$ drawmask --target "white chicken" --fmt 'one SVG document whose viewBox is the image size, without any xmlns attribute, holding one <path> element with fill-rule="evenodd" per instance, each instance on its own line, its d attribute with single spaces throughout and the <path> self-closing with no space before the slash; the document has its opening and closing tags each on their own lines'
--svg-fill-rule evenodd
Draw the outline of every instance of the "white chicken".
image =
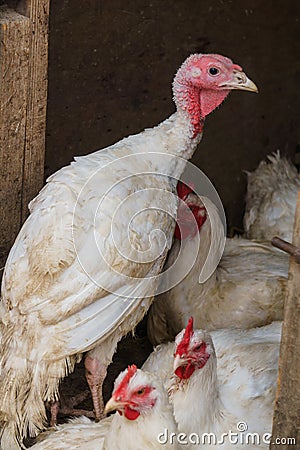
<svg viewBox="0 0 300 450">
<path fill-rule="evenodd" d="M 143 366 L 143 370 L 150 370 L 162 377 L 169 386 L 175 418 L 180 432 L 186 433 L 187 448 L 194 449 L 227 448 L 244 448 L 248 438 L 251 449 L 268 448 L 268 442 L 263 441 L 267 433 L 271 433 L 274 402 L 277 382 L 278 361 L 281 332 L 281 321 L 263 327 L 247 330 L 217 330 L 210 333 L 202 330 L 193 330 L 193 322 L 191 317 L 186 328 L 176 338 L 175 343 L 162 344 L 153 352 Z M 168 379 L 173 368 L 175 375 L 170 383 Z M 230 432 L 238 434 L 232 440 L 229 439 Z M 210 444 L 206 433 L 212 433 Z M 244 434 L 239 424 L 243 425 Z M 253 436 L 255 432 L 259 437 Z"/>
<path fill-rule="evenodd" d="M 210 201 L 204 197 L 200 198 L 190 189 L 183 198 L 195 216 L 206 213 L 202 201 L 209 212 L 206 220 L 198 221 L 200 237 L 200 245 L 195 264 L 190 264 L 190 258 L 197 238 L 190 216 L 186 215 L 184 233 L 175 240 L 165 266 L 173 265 L 176 259 L 179 273 L 187 265 L 192 268 L 186 277 L 176 286 L 172 279 L 182 279 L 176 271 L 164 272 L 161 284 L 168 283 L 175 286 L 156 297 L 150 309 L 148 320 L 148 335 L 150 340 L 154 345 L 172 340 L 185 325 L 191 315 L 194 317 L 195 327 L 210 330 L 225 328 L 249 328 L 265 325 L 275 320 L 281 320 L 283 316 L 283 305 L 288 274 L 289 257 L 284 252 L 279 252 L 270 245 L 240 238 L 227 239 L 225 249 L 219 265 L 214 273 L 203 283 L 199 283 L 199 277 L 209 252 L 214 254 L 220 250 L 220 242 L 218 230 L 222 230 L 222 224 L 220 220 L 218 211 Z M 212 260 L 220 258 L 218 253 Z M 215 233 L 212 239 L 212 229 Z"/>
<path fill-rule="evenodd" d="M 201 138 L 205 117 L 222 103 L 232 89 L 257 91 L 256 86 L 246 76 L 240 67 L 221 55 L 195 55 L 190 56 L 179 69 L 174 79 L 173 90 L 177 111 L 169 118 L 156 127 L 124 139 L 108 148 L 80 158 L 50 177 L 46 185 L 30 205 L 31 214 L 23 226 L 9 254 L 3 277 L 1 311 L 1 344 L 0 413 L 2 450 L 18 450 L 28 431 L 32 437 L 46 426 L 45 400 L 52 401 L 58 398 L 59 381 L 71 371 L 83 352 L 98 347 L 97 352 L 87 359 L 90 385 L 93 393 L 101 390 L 107 367 L 111 360 L 118 341 L 135 327 L 150 306 L 174 231 L 177 203 L 175 192 L 176 184 Z M 100 416 L 103 409 L 102 396 L 94 395 L 96 417 Z"/>
<path fill-rule="evenodd" d="M 296 167 L 285 157 L 280 157 L 280 151 L 268 156 L 268 162 L 262 160 L 256 170 L 247 174 L 248 183 L 247 187 L 246 204 L 244 220 L 245 237 L 255 239 L 271 240 L 274 236 L 278 236 L 288 241 L 292 241 L 294 218 L 298 191 L 300 190 L 300 179 Z"/>
<path fill-rule="evenodd" d="M 156 450 L 159 446 L 157 438 L 166 428 L 171 433 L 177 433 L 177 428 L 167 394 L 161 382 L 155 375 L 140 370 L 131 365 L 127 370 L 121 373 L 116 380 L 113 393 L 105 408 L 107 412 L 115 410 L 119 412 L 97 423 L 91 421 L 84 417 L 79 418 L 61 426 L 56 427 L 56 431 L 49 431 L 39 436 L 39 442 L 31 447 L 34 450 L 122 450 L 126 449 L 135 450 Z M 181 447 L 176 444 L 163 446 L 168 450 L 177 450 Z"/>
</svg>

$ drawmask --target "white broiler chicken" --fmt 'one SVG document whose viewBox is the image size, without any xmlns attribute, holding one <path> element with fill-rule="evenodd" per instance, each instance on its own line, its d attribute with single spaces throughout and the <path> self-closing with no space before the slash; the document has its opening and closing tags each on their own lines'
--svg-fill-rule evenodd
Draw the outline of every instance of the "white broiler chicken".
<svg viewBox="0 0 300 450">
<path fill-rule="evenodd" d="M 300 190 L 300 179 L 296 167 L 285 157 L 280 157 L 279 151 L 268 156 L 268 161 L 261 161 L 256 170 L 247 173 L 247 185 L 246 204 L 244 220 L 245 237 L 253 239 L 271 240 L 274 236 L 278 236 L 288 241 L 292 241 L 294 218 L 298 191 Z"/>
<path fill-rule="evenodd" d="M 117 409 L 118 413 L 96 423 L 84 417 L 73 420 L 69 423 L 56 427 L 55 431 L 49 431 L 40 435 L 38 443 L 31 447 L 34 450 L 121 450 L 156 450 L 159 446 L 157 438 L 166 428 L 171 433 L 177 433 L 177 428 L 167 394 L 160 380 L 154 375 L 138 369 L 133 365 L 123 372 L 116 379 L 113 393 L 105 408 L 106 413 Z M 163 446 L 168 450 L 179 450 L 180 446 L 175 444 Z"/>
<path fill-rule="evenodd" d="M 59 381 L 71 371 L 83 352 L 98 347 L 96 354 L 89 354 L 88 367 L 92 392 L 100 391 L 100 399 L 94 394 L 96 417 L 100 416 L 103 409 L 101 390 L 107 367 L 111 361 L 118 341 L 135 327 L 150 306 L 168 249 L 171 245 L 174 229 L 178 199 L 175 194 L 176 183 L 183 172 L 186 162 L 193 154 L 201 138 L 205 117 L 223 102 L 232 89 L 257 91 L 256 87 L 246 76 L 240 67 L 221 55 L 194 55 L 190 56 L 178 70 L 173 83 L 174 100 L 178 110 L 158 126 L 126 138 L 107 148 L 79 158 L 50 177 L 46 185 L 30 205 L 31 214 L 23 226 L 10 252 L 5 268 L 2 285 L 1 322 L 2 341 L 1 346 L 0 413 L 2 450 L 18 450 L 27 432 L 33 437 L 46 426 L 46 416 L 44 402 L 57 400 Z"/>
<path fill-rule="evenodd" d="M 153 352 L 143 366 L 143 370 L 151 370 L 162 378 L 169 387 L 175 417 L 179 431 L 188 435 L 186 448 L 195 449 L 226 448 L 239 449 L 247 447 L 245 439 L 247 433 L 257 433 L 260 438 L 260 446 L 257 440 L 250 440 L 251 449 L 268 448 L 268 442 L 263 442 L 264 433 L 271 433 L 272 428 L 273 406 L 276 392 L 279 350 L 281 335 L 281 321 L 263 327 L 246 330 L 217 330 L 210 333 L 202 330 L 193 330 L 193 322 L 191 317 L 186 328 L 176 338 L 176 342 L 161 345 Z M 214 433 L 210 444 L 203 433 Z M 230 432 L 238 434 L 234 441 L 230 441 L 228 436 Z M 171 370 L 176 374 L 170 382 Z M 241 425 L 246 432 L 242 432 Z M 188 440 L 191 435 L 192 442 Z"/>
<path fill-rule="evenodd" d="M 175 233 L 175 240 L 166 263 L 167 268 L 176 261 L 177 269 L 163 274 L 162 284 L 175 285 L 170 290 L 166 290 L 156 297 L 150 309 L 148 320 L 148 336 L 153 345 L 173 340 L 176 335 L 186 324 L 190 316 L 194 317 L 195 327 L 210 330 L 225 328 L 250 328 L 265 325 L 275 320 L 281 320 L 283 316 L 283 306 L 288 274 L 289 257 L 284 252 L 279 252 L 267 243 L 257 242 L 240 238 L 227 239 L 223 256 L 215 272 L 204 283 L 199 283 L 199 277 L 209 253 L 217 253 L 221 247 L 221 235 L 217 232 L 222 229 L 222 225 L 217 208 L 205 197 L 200 198 L 190 189 L 185 188 L 183 197 L 181 193 L 183 189 L 178 189 L 178 194 L 186 203 L 192 211 L 198 224 L 200 237 L 200 245 L 196 260 L 193 264 L 190 260 L 192 252 L 198 238 L 195 232 L 191 216 L 186 214 L 185 219 L 178 215 L 178 222 L 184 221 L 183 234 Z M 191 269 L 183 280 L 180 271 L 185 269 L 187 264 Z M 175 284 L 175 279 L 182 279 L 181 283 Z M 219 254 L 211 260 L 219 260 Z M 196 219 L 199 215 L 203 220 Z M 206 219 L 206 209 L 209 213 Z"/>
</svg>

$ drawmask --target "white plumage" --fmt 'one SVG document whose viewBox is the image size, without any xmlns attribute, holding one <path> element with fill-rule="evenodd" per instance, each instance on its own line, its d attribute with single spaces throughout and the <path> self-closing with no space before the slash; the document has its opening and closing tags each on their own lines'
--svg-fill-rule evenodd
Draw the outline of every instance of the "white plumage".
<svg viewBox="0 0 300 450">
<path fill-rule="evenodd" d="M 102 420 L 98 424 L 83 416 L 75 419 L 71 419 L 68 423 L 58 426 L 43 433 L 38 438 L 38 442 L 31 447 L 34 450 L 80 450 L 85 448 L 89 450 L 99 450 L 103 449 L 104 440 L 112 421 L 112 416 Z"/>
<path fill-rule="evenodd" d="M 107 366 L 111 360 L 118 341 L 135 327 L 150 306 L 157 284 L 156 276 L 160 273 L 168 250 L 171 244 L 177 207 L 176 184 L 201 138 L 204 118 L 223 101 L 232 89 L 256 91 L 256 87 L 233 61 L 219 55 L 191 55 L 178 71 L 174 80 L 174 96 L 177 112 L 156 127 L 124 139 L 112 146 L 76 160 L 49 178 L 47 184 L 30 205 L 30 215 L 21 230 L 10 252 L 3 275 L 1 314 L 2 324 L 0 398 L 1 446 L 3 450 L 17 450 L 28 431 L 33 436 L 46 426 L 44 401 L 57 399 L 59 381 L 72 370 L 83 352 L 100 346 L 101 365 L 99 386 L 103 381 Z M 210 67 L 218 68 L 217 75 L 209 72 Z"/>
<path fill-rule="evenodd" d="M 24 436 L 28 425 L 32 436 L 44 426 L 46 418 L 43 402 L 56 397 L 59 380 L 72 370 L 79 354 L 102 342 L 102 364 L 109 365 L 119 339 L 135 327 L 149 307 L 156 280 L 144 277 L 159 274 L 172 237 L 174 224 L 171 218 L 165 212 L 147 210 L 132 222 L 130 232 L 137 241 L 136 248 L 147 250 L 149 246 L 149 231 L 160 227 L 168 238 L 166 247 L 160 247 L 160 242 L 152 235 L 151 255 L 148 251 L 149 263 L 129 262 L 126 257 L 131 250 L 127 248 L 127 229 L 119 222 L 120 239 L 116 248 L 110 229 L 113 214 L 123 199 L 140 189 L 144 190 L 139 199 L 138 211 L 152 205 L 159 205 L 158 193 L 148 189 L 158 184 L 155 175 L 136 180 L 135 172 L 162 171 L 162 159 L 146 152 L 153 149 L 163 152 L 168 150 L 167 143 L 175 153 L 181 149 L 194 150 L 198 139 L 191 143 L 184 132 L 184 121 L 181 116 L 175 115 L 156 130 L 150 130 L 122 141 L 109 149 L 79 159 L 50 178 L 47 185 L 30 205 L 31 214 L 24 225 L 8 257 L 2 284 L 2 318 L 3 324 L 1 398 L 0 402 L 1 418 L 8 424 L 4 431 L 4 438 L 10 439 L 6 434 L 6 430 L 10 431 L 11 440 L 7 440 L 4 449 L 13 449 L 14 435 L 19 433 Z M 99 201 L 109 188 L 109 184 L 116 184 L 116 189 L 102 208 L 98 224 L 94 225 L 94 217 Z M 173 191 L 172 183 L 168 177 L 160 177 L 159 184 L 163 203 L 163 191 Z M 172 196 L 168 205 L 172 216 L 176 218 L 176 197 Z M 96 170 L 100 171 L 88 185 L 82 197 L 79 193 L 88 179 Z M 173 176 L 179 177 L 183 168 L 165 168 L 165 174 L 171 172 Z M 117 158 L 132 153 L 131 164 Z M 104 262 L 93 238 L 105 250 Z M 175 148 L 170 143 L 175 136 L 179 145 Z M 118 161 L 110 167 L 107 162 Z M 127 217 L 123 217 L 125 223 L 130 223 Z M 124 180 L 119 189 L 119 180 Z M 135 211 L 127 210 L 129 215 Z M 163 136 L 169 136 L 164 142 Z M 139 151 L 145 154 L 135 155 Z"/>
<path fill-rule="evenodd" d="M 244 221 L 245 236 L 252 239 L 256 239 L 271 240 L 274 236 L 278 236 L 288 241 L 292 241 L 293 228 L 295 211 L 298 191 L 300 190 L 300 179 L 296 168 L 286 157 L 281 157 L 278 151 L 267 157 L 268 161 L 261 161 L 256 170 L 247 173 L 248 182 L 246 200 L 246 207 Z"/>
<path fill-rule="evenodd" d="M 208 333 L 201 330 L 196 330 L 187 338 L 185 330 L 176 337 L 176 344 L 172 343 L 160 345 L 150 356 L 143 366 L 143 370 L 150 370 L 161 376 L 170 389 L 175 418 L 178 424 L 179 431 L 189 434 L 194 433 L 201 437 L 203 433 L 215 433 L 217 442 L 221 442 L 223 433 L 233 432 L 238 434 L 237 424 L 244 421 L 247 425 L 247 433 L 258 433 L 262 439 L 264 433 L 271 433 L 272 426 L 273 406 L 275 398 L 278 364 L 279 349 L 281 334 L 281 322 L 275 322 L 267 326 L 248 330 L 218 330 Z M 231 445 L 229 441 L 225 439 L 225 445 L 210 445 L 204 444 L 185 446 L 190 449 L 219 448 L 245 448 L 240 439 L 239 444 Z M 195 371 L 185 379 L 181 379 L 174 375 L 172 381 L 168 380 L 172 373 L 182 365 L 183 371 L 187 373 L 194 363 Z M 262 440 L 260 446 L 253 442 L 250 449 L 263 448 L 269 448 Z M 179 352 L 179 343 L 185 341 L 185 347 Z"/>
<path fill-rule="evenodd" d="M 287 280 L 289 259 L 283 252 L 279 252 L 267 243 L 253 241 L 240 238 L 227 239 L 224 253 L 218 267 L 208 280 L 203 283 L 198 282 L 199 276 L 209 251 L 217 255 L 214 259 L 218 260 L 220 247 L 222 226 L 217 210 L 208 199 L 204 200 L 209 213 L 207 219 L 199 231 L 200 235 L 200 248 L 196 260 L 187 276 L 178 284 L 168 291 L 157 296 L 151 307 L 148 320 L 148 334 L 151 341 L 154 345 L 174 339 L 175 335 L 184 327 L 190 316 L 194 317 L 195 327 L 210 330 L 225 328 L 250 328 L 267 324 L 275 320 L 281 320 L 283 316 L 283 305 Z M 197 236 L 190 236 L 181 241 L 176 239 L 169 253 L 166 265 L 173 264 L 179 253 L 181 247 L 180 259 L 178 265 L 179 271 L 184 269 L 189 263 L 190 256 L 195 246 Z M 202 205 L 202 201 L 194 194 L 190 194 L 186 200 L 188 205 Z M 180 279 L 177 273 L 173 271 L 170 275 L 175 279 Z M 215 233 L 212 239 L 211 232 L 213 228 Z M 168 273 L 163 277 L 171 277 Z"/>
<path fill-rule="evenodd" d="M 130 420 L 126 418 L 124 414 L 117 413 L 97 423 L 91 421 L 84 417 L 75 419 L 68 423 L 57 427 L 55 431 L 50 430 L 39 437 L 39 442 L 32 447 L 33 450 L 79 450 L 83 449 L 92 450 L 122 450 L 126 449 L 135 450 L 156 450 L 159 445 L 157 439 L 158 435 L 166 428 L 172 433 L 176 433 L 177 429 L 171 407 L 168 398 L 167 393 L 164 389 L 162 383 L 157 379 L 155 375 L 138 370 L 135 376 L 131 379 L 127 388 L 126 395 L 129 401 L 131 392 L 139 391 L 146 388 L 151 389 L 151 404 L 154 403 L 153 406 L 143 406 L 144 401 L 142 397 L 136 407 L 142 413 L 134 420 Z M 125 371 L 119 375 L 115 383 L 115 391 L 118 386 L 128 371 Z M 180 448 L 176 444 L 163 446 L 168 450 L 177 450 Z M 113 393 L 112 400 L 117 409 L 117 401 Z M 120 404 L 121 411 L 124 406 Z"/>
</svg>

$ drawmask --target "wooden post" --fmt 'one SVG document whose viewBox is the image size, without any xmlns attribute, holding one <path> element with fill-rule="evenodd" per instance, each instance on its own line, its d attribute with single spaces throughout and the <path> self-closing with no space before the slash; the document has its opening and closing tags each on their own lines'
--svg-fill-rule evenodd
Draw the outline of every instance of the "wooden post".
<svg viewBox="0 0 300 450">
<path fill-rule="evenodd" d="M 300 265 L 292 255 L 290 261 L 289 276 L 284 311 L 284 318 L 281 343 L 279 363 L 278 386 L 274 412 L 272 438 L 270 449 L 293 449 L 300 448 Z M 294 246 L 300 248 L 300 192 L 299 190 L 295 218 L 293 242 Z"/>
<path fill-rule="evenodd" d="M 1 269 L 6 258 L 8 252 L 21 226 L 21 214 L 23 179 L 23 167 L 26 130 L 26 119 L 28 88 L 29 54 L 29 45 L 30 23 L 29 19 L 6 7 L 0 7 L 0 105 L 1 110 L 0 121 L 0 212 L 1 222 L 0 233 Z"/>
<path fill-rule="evenodd" d="M 22 223 L 28 215 L 28 204 L 37 194 L 41 188 L 44 182 L 45 139 L 48 77 L 48 33 L 49 11 L 50 0 L 26 0 L 26 14 L 30 20 L 30 33 L 28 90 L 26 122 L 26 136 L 24 154 L 24 164 L 22 198 Z"/>
<path fill-rule="evenodd" d="M 3 266 L 8 252 L 20 228 L 28 213 L 27 204 L 38 192 L 43 185 L 44 167 L 47 85 L 47 65 L 49 0 L 29 0 L 18 3 L 17 10 L 23 14 L 6 6 L 0 6 L 0 159 L 0 215 L 1 219 L 0 234 L 0 270 Z"/>
</svg>

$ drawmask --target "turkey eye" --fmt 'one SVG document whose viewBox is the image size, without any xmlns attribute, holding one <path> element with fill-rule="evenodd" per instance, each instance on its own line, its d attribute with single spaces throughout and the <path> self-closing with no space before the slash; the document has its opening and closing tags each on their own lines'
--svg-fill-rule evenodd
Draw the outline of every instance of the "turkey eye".
<svg viewBox="0 0 300 450">
<path fill-rule="evenodd" d="M 214 76 L 218 74 L 219 73 L 219 69 L 215 67 L 210 67 L 209 70 L 209 74 Z"/>
<path fill-rule="evenodd" d="M 145 392 L 145 388 L 143 388 L 139 389 L 137 392 L 136 390 L 136 395 L 139 395 L 140 396 L 144 394 Z"/>
<path fill-rule="evenodd" d="M 202 344 L 199 345 L 194 348 L 194 351 L 200 351 L 202 347 Z"/>
</svg>

